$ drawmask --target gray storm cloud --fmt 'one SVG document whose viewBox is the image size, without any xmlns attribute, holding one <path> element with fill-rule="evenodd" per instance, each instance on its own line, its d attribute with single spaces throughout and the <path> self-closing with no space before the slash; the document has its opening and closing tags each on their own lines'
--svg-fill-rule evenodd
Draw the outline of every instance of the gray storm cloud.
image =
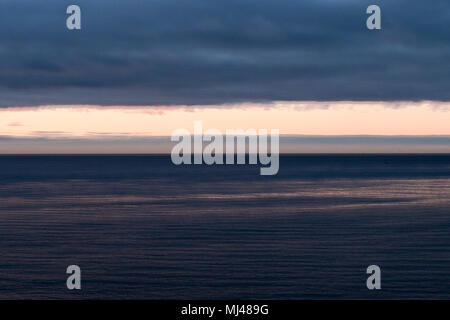
<svg viewBox="0 0 450 320">
<path fill-rule="evenodd" d="M 446 0 L 420 0 L 375 1 L 382 8 L 382 31 L 370 31 L 365 28 L 366 9 L 373 1 L 343 0 L 339 1 L 211 0 L 107 0 L 85 1 L 45 0 L 41 1 L 3 0 L 0 4 L 0 106 L 26 106 L 64 104 L 119 105 L 194 105 L 251 102 L 310 100 L 328 101 L 341 100 L 431 100 L 450 101 L 450 2 Z M 82 31 L 66 30 L 66 7 L 77 3 L 82 9 Z"/>
</svg>

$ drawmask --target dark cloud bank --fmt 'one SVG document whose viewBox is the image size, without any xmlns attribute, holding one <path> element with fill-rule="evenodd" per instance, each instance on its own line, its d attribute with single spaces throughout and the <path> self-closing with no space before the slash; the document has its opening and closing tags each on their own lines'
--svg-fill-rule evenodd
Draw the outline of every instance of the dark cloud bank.
<svg viewBox="0 0 450 320">
<path fill-rule="evenodd" d="M 3 0 L 0 4 L 0 106 L 67 104 L 132 105 L 178 104 L 216 104 L 251 101 L 292 100 L 431 100 L 450 101 L 450 0 L 398 0 L 394 1 L 334 0 L 309 1 L 291 0 L 140 0 L 76 0 L 72 1 L 58 0 L 31 1 L 27 0 Z M 69 4 L 79 4 L 82 10 L 82 31 L 70 31 L 65 28 L 66 9 Z M 366 9 L 369 4 L 379 4 L 382 10 L 382 31 L 370 31 L 365 28 Z"/>
</svg>

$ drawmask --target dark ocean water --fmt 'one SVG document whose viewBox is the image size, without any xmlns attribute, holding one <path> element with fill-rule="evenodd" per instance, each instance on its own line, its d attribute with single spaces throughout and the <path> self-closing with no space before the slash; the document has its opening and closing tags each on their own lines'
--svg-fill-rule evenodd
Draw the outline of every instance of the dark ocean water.
<svg viewBox="0 0 450 320">
<path fill-rule="evenodd" d="M 173 166 L 168 156 L 0 156 L 0 299 L 19 298 L 78 298 L 199 299 L 231 298 L 235 299 L 414 298 L 450 298 L 450 156 L 381 155 L 363 156 L 308 155 L 304 156 L 281 156 L 278 176 L 259 176 L 259 166 Z M 82 268 L 82 291 L 66 290 L 66 267 L 74 263 Z M 370 292 L 366 287 L 366 267 L 373 264 L 380 265 L 382 272 L 382 290 Z"/>
</svg>

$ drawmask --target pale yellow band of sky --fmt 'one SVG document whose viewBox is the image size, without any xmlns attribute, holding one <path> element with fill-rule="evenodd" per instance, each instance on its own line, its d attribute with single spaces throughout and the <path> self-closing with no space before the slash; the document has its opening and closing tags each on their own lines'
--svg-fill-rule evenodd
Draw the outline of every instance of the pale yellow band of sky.
<svg viewBox="0 0 450 320">
<path fill-rule="evenodd" d="M 170 136 L 175 129 L 184 128 L 192 131 L 194 121 L 202 120 L 204 130 L 214 128 L 225 132 L 226 129 L 280 129 L 280 134 L 323 135 L 450 135 L 450 102 L 423 101 L 421 102 L 277 102 L 265 104 L 247 104 L 219 106 L 188 106 L 184 107 L 162 106 L 134 107 L 130 106 L 118 107 L 80 106 L 22 107 L 0 109 L 0 135 L 19 137 L 47 137 L 51 136 L 66 137 L 112 136 Z"/>
</svg>

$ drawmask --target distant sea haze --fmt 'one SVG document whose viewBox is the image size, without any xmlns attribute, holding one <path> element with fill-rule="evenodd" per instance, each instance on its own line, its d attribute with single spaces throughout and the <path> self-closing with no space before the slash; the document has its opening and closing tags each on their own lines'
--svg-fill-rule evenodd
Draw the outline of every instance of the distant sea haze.
<svg viewBox="0 0 450 320">
<path fill-rule="evenodd" d="M 170 136 L 135 136 L 95 135 L 84 137 L 73 137 L 47 133 L 47 136 L 32 137 L 0 136 L 0 154 L 169 154 L 176 143 L 171 141 Z M 450 153 L 450 135 L 407 136 L 357 135 L 282 135 L 280 137 L 280 153 L 303 154 L 318 153 L 322 154 L 337 153 L 430 153 Z"/>
<path fill-rule="evenodd" d="M 421 298 L 450 299 L 450 155 L 329 155 L 318 155 L 280 155 L 280 172 L 275 176 L 259 176 L 259 165 L 197 166 L 174 166 L 169 155 L 0 156 L 0 299 L 27 298 L 192 299 L 416 299 Z M 66 267 L 75 264 L 82 269 L 82 291 L 69 291 L 66 287 Z M 382 290 L 368 290 L 366 268 L 375 264 L 381 267 Z"/>
</svg>

